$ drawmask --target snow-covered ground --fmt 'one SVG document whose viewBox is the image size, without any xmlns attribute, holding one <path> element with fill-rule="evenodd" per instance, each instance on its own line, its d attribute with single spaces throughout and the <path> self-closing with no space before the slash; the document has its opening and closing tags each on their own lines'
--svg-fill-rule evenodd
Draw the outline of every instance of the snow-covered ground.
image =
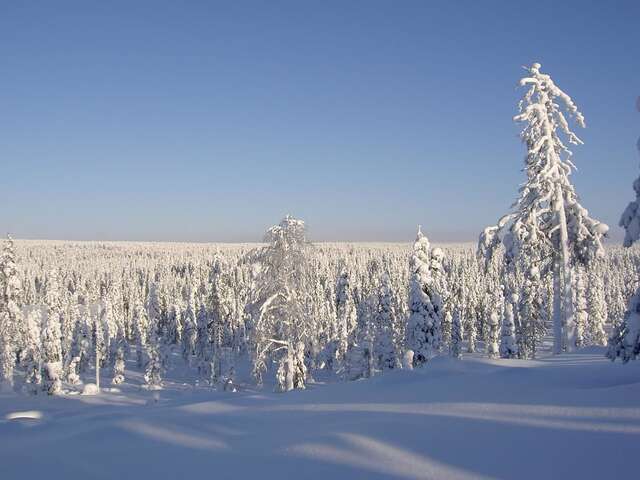
<svg viewBox="0 0 640 480">
<path fill-rule="evenodd" d="M 195 388 L 170 382 L 159 394 L 140 389 L 140 378 L 133 372 L 119 389 L 96 396 L 67 395 L 59 397 L 0 394 L 0 477 L 4 480 L 38 478 L 98 478 L 102 479 L 183 478 L 497 478 L 501 479 L 580 478 L 634 478 L 640 434 L 640 361 L 624 365 L 605 360 L 602 349 L 588 349 L 575 354 L 547 357 L 537 361 L 495 360 L 470 355 L 459 361 L 439 357 L 422 370 L 389 372 L 369 380 L 311 385 L 307 390 L 280 394 L 248 387 L 234 393 Z"/>
</svg>

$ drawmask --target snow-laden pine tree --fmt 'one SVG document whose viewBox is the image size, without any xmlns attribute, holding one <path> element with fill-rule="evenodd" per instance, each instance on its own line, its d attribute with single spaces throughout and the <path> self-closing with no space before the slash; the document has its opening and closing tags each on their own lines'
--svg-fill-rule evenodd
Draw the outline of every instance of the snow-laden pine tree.
<svg viewBox="0 0 640 480">
<path fill-rule="evenodd" d="M 67 382 L 73 384 L 79 384 L 80 380 L 79 371 L 80 373 L 81 354 L 83 335 L 83 325 L 84 323 L 80 311 L 81 305 L 77 304 L 71 306 L 71 316 L 73 319 L 74 327 L 69 350 L 67 353 L 65 364 L 65 374 Z"/>
<path fill-rule="evenodd" d="M 162 327 L 163 319 L 158 285 L 156 281 L 152 281 L 149 285 L 145 306 L 147 315 L 147 321 L 150 328 L 155 328 L 158 333 Z"/>
<path fill-rule="evenodd" d="M 575 344 L 577 347 L 581 347 L 585 346 L 587 342 L 586 333 L 588 318 L 587 301 L 586 296 L 587 294 L 584 269 L 579 266 L 577 266 L 574 271 L 574 294 L 575 298 L 574 302 L 575 318 L 575 332 L 576 337 Z"/>
<path fill-rule="evenodd" d="M 332 369 L 335 373 L 342 371 L 344 367 L 345 358 L 350 341 L 353 342 L 353 334 L 356 326 L 357 320 L 356 310 L 351 290 L 349 272 L 343 268 L 340 273 L 336 285 L 335 301 L 336 323 L 336 330 L 334 333 L 335 338 L 334 341 L 336 346 L 333 355 Z"/>
<path fill-rule="evenodd" d="M 589 345 L 606 345 L 607 337 L 605 330 L 605 326 L 608 316 L 607 305 L 605 299 L 605 295 L 604 282 L 602 277 L 601 262 L 597 262 L 597 268 L 590 268 L 587 275 L 588 280 L 587 301 L 588 312 L 586 334 Z"/>
<path fill-rule="evenodd" d="M 98 311 L 92 315 L 91 336 L 92 342 L 91 342 L 93 350 L 92 352 L 92 356 L 94 360 L 96 383 L 98 389 L 100 386 L 100 370 L 105 362 L 106 355 L 105 334 L 102 317 L 102 314 L 105 310 L 98 307 Z"/>
<path fill-rule="evenodd" d="M 114 313 L 111 300 L 105 290 L 98 305 L 98 315 L 96 320 L 100 325 L 100 331 L 102 338 L 98 339 L 98 343 L 96 345 L 100 347 L 98 353 L 100 360 L 100 366 L 104 367 L 108 366 L 112 351 L 111 346 L 112 336 L 114 339 L 117 332 L 117 324 L 114 317 Z"/>
<path fill-rule="evenodd" d="M 166 332 L 164 340 L 166 345 L 176 345 L 181 343 L 182 327 L 180 321 L 182 314 L 180 305 L 176 303 L 172 303 L 169 307 L 168 310 L 166 326 Z"/>
<path fill-rule="evenodd" d="M 259 266 L 256 281 L 256 300 L 250 309 L 253 317 L 254 350 L 253 355 L 253 374 L 259 384 L 270 360 L 278 363 L 277 387 L 278 391 L 287 391 L 291 385 L 282 372 L 287 370 L 296 380 L 295 384 L 299 389 L 304 386 L 306 375 L 298 361 L 301 354 L 298 350 L 304 347 L 309 321 L 306 302 L 307 284 L 307 264 L 306 251 L 308 247 L 305 234 L 305 225 L 303 221 L 287 215 L 279 224 L 269 228 L 264 239 L 270 244 L 255 253 L 255 257 Z M 299 369 L 291 373 L 290 368 Z"/>
<path fill-rule="evenodd" d="M 209 276 L 211 291 L 210 295 L 209 328 L 210 349 L 213 355 L 212 360 L 212 380 L 215 384 L 222 379 L 222 369 L 224 361 L 223 356 L 229 356 L 226 349 L 234 347 L 235 331 L 239 326 L 233 324 L 237 318 L 235 311 L 235 303 L 233 297 L 234 291 L 232 283 L 233 277 L 230 273 L 230 266 L 217 255 Z"/>
<path fill-rule="evenodd" d="M 187 304 L 182 317 L 182 354 L 185 361 L 188 365 L 195 352 L 198 332 L 196 321 L 195 302 L 194 292 L 189 288 Z"/>
<path fill-rule="evenodd" d="M 377 296 L 371 295 L 361 300 L 357 307 L 358 326 L 357 327 L 354 340 L 349 346 L 346 357 L 345 377 L 350 380 L 356 380 L 362 378 L 369 378 L 373 376 L 375 372 L 374 345 L 375 330 L 374 317 L 377 306 Z"/>
<path fill-rule="evenodd" d="M 456 309 L 453 313 L 452 319 L 451 330 L 451 339 L 449 349 L 450 356 L 457 359 L 462 358 L 463 325 L 463 323 L 461 320 L 459 311 Z"/>
<path fill-rule="evenodd" d="M 61 305 L 59 293 L 58 273 L 55 269 L 50 271 L 46 284 L 44 323 L 42 335 L 43 349 L 43 366 L 44 388 L 49 395 L 56 395 L 62 393 L 62 385 L 61 381 L 62 369 L 62 364 L 61 327 L 60 323 L 61 313 Z"/>
<path fill-rule="evenodd" d="M 625 363 L 640 356 L 640 286 L 631 298 L 623 322 L 616 326 L 609 339 L 607 356 L 613 360 L 619 358 Z M 634 181 L 633 186 L 637 198 L 629 204 L 624 211 L 620 220 L 620 226 L 625 229 L 624 247 L 629 247 L 640 238 L 640 177 Z M 638 110 L 640 111 L 640 97 L 637 103 Z M 640 138 L 637 145 L 640 153 Z"/>
<path fill-rule="evenodd" d="M 92 338 L 91 331 L 93 322 L 91 318 L 91 314 L 89 308 L 85 305 L 80 305 L 78 323 L 77 321 L 78 331 L 75 341 L 76 341 L 76 353 L 79 358 L 78 369 L 78 373 L 85 373 L 93 361 L 91 349 L 92 349 Z"/>
<path fill-rule="evenodd" d="M 41 333 L 42 313 L 39 308 L 34 308 L 27 311 L 24 316 L 25 321 L 24 340 L 24 351 L 21 360 L 21 366 L 24 371 L 24 390 L 28 393 L 33 394 L 37 394 L 41 391 L 42 377 L 42 344 Z"/>
<path fill-rule="evenodd" d="M 406 346 L 414 352 L 413 359 L 414 366 L 422 365 L 436 355 L 441 345 L 441 299 L 436 289 L 436 280 L 432 275 L 430 252 L 430 243 L 419 227 L 412 254 L 410 258 L 409 305 L 409 315 L 406 328 Z"/>
<path fill-rule="evenodd" d="M 392 288 L 389 276 L 385 272 L 382 276 L 378 292 L 377 310 L 374 319 L 376 329 L 375 336 L 374 351 L 376 358 L 378 367 L 383 370 L 388 369 L 400 368 L 401 362 L 393 341 L 394 323 L 397 316 L 397 311 L 393 295 Z"/>
<path fill-rule="evenodd" d="M 209 331 L 209 318 L 204 301 L 200 300 L 196 319 L 197 329 L 197 336 L 195 352 L 199 379 L 203 380 L 206 384 L 214 384 L 213 373 L 214 368 L 213 361 L 213 351 Z"/>
<path fill-rule="evenodd" d="M 138 300 L 133 309 L 132 331 L 133 335 L 133 340 L 135 344 L 136 354 L 136 362 L 138 367 L 141 368 L 145 365 L 145 359 L 146 343 L 148 331 L 148 324 L 147 311 L 140 300 Z"/>
<path fill-rule="evenodd" d="M 126 340 L 124 334 L 124 329 L 122 325 L 119 325 L 117 332 L 116 337 L 112 343 L 111 350 L 112 348 L 113 368 L 112 384 L 117 385 L 123 383 L 125 379 L 125 358 Z"/>
<path fill-rule="evenodd" d="M 149 390 L 157 390 L 162 388 L 162 378 L 164 367 L 162 356 L 162 339 L 156 330 L 156 326 L 152 324 L 149 332 L 149 336 L 146 345 L 146 362 L 144 375 L 145 385 Z"/>
<path fill-rule="evenodd" d="M 550 257 L 553 282 L 554 353 L 575 348 L 576 338 L 576 328 L 573 307 L 572 277 L 575 264 L 587 264 L 603 254 L 601 239 L 609 229 L 606 225 L 590 217 L 586 209 L 581 206 L 569 177 L 574 167 L 571 161 L 571 152 L 564 143 L 578 145 L 583 143 L 570 128 L 563 109 L 575 120 L 578 126 L 585 127 L 584 118 L 570 97 L 555 85 L 550 76 L 541 72 L 539 63 L 535 63 L 527 69 L 528 75 L 520 80 L 520 85 L 528 89 L 519 105 L 519 113 L 513 120 L 524 124 L 521 137 L 527 149 L 525 164 L 527 178 L 510 213 L 500 219 L 496 226 L 485 229 L 480 238 L 479 252 L 489 257 L 500 243 L 505 247 L 505 260 L 508 265 L 513 265 L 515 260 L 533 251 L 542 258 Z M 525 269 L 538 266 L 525 257 Z"/>
<path fill-rule="evenodd" d="M 519 297 L 520 334 L 518 337 L 518 353 L 520 358 L 536 358 L 538 347 L 542 340 L 546 332 L 545 325 L 545 319 L 546 315 L 544 311 L 543 296 L 543 286 L 541 282 L 539 271 L 537 267 L 532 267 L 525 274 L 525 279 L 521 289 L 521 293 Z"/>
<path fill-rule="evenodd" d="M 451 339 L 451 335 L 452 321 L 453 317 L 452 312 L 449 307 L 444 313 L 442 320 L 442 345 L 445 349 L 450 343 Z"/>
<path fill-rule="evenodd" d="M 486 353 L 489 358 L 497 358 L 499 354 L 500 323 L 500 313 L 494 309 L 489 316 L 487 325 L 488 329 L 487 333 L 488 333 L 486 344 Z"/>
<path fill-rule="evenodd" d="M 14 368 L 16 361 L 18 349 L 23 342 L 21 338 L 22 328 L 22 313 L 19 305 L 21 290 L 21 283 L 18 275 L 13 240 L 8 235 L 0 259 L 0 388 L 4 383 L 9 389 L 13 387 Z"/>
<path fill-rule="evenodd" d="M 503 292 L 501 288 L 494 291 L 492 295 L 491 308 L 491 312 L 489 315 L 487 326 L 486 353 L 489 358 L 497 358 L 499 355 L 499 345 L 501 333 L 501 320 L 503 316 Z"/>
<path fill-rule="evenodd" d="M 475 353 L 477 346 L 477 323 L 475 318 L 471 318 L 465 319 L 460 319 L 464 327 L 464 331 L 467 339 L 467 353 Z M 459 317 L 460 315 L 459 311 L 458 313 Z"/>
<path fill-rule="evenodd" d="M 504 314 L 501 329 L 501 337 L 499 350 L 501 358 L 515 358 L 518 354 L 518 350 L 516 342 L 513 305 L 511 301 L 505 301 Z"/>
</svg>

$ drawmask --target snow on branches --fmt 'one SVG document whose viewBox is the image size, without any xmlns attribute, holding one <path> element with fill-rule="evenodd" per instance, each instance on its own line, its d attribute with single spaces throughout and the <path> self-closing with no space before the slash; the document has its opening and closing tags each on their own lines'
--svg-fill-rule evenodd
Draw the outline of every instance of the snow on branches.
<svg viewBox="0 0 640 480">
<path fill-rule="evenodd" d="M 625 363 L 640 356 L 640 286 L 630 300 L 623 322 L 615 328 L 609 340 L 609 347 L 607 356 L 613 360 L 619 358 Z M 633 187 L 636 194 L 636 199 L 629 204 L 623 213 L 619 225 L 625 229 L 624 247 L 629 247 L 640 238 L 640 213 L 639 209 L 640 201 L 640 177 L 633 182 Z M 640 96 L 637 102 L 638 111 L 640 112 Z M 640 137 L 637 146 L 640 153 Z"/>
<path fill-rule="evenodd" d="M 524 124 L 520 137 L 528 150 L 525 159 L 526 180 L 520 189 L 518 198 L 507 215 L 501 218 L 497 225 L 486 228 L 480 237 L 478 253 L 487 259 L 493 256 L 498 246 L 503 245 L 505 264 L 511 268 L 519 261 L 526 268 L 551 269 L 554 282 L 554 350 L 557 354 L 564 349 L 570 350 L 576 347 L 576 330 L 573 310 L 572 273 L 575 265 L 587 265 L 603 255 L 602 238 L 609 231 L 606 225 L 590 217 L 588 211 L 580 205 L 577 195 L 569 177 L 575 167 L 571 160 L 572 154 L 566 144 L 579 145 L 583 143 L 570 128 L 567 116 L 581 127 L 585 126 L 584 117 L 571 98 L 554 83 L 550 76 L 541 72 L 539 63 L 535 63 L 527 69 L 528 75 L 520 80 L 520 86 L 527 88 L 514 121 Z"/>
</svg>

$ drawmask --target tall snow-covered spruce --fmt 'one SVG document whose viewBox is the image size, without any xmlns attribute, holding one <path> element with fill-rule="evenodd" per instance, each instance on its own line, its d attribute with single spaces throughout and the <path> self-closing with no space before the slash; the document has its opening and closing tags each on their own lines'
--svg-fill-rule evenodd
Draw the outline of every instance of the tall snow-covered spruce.
<svg viewBox="0 0 640 480">
<path fill-rule="evenodd" d="M 435 356 L 440 348 L 441 340 L 441 320 L 442 300 L 436 288 L 436 283 L 431 273 L 430 243 L 419 227 L 410 260 L 409 301 L 409 315 L 406 330 L 406 346 L 413 351 L 413 366 L 420 366 Z"/>
<path fill-rule="evenodd" d="M 625 363 L 640 356 L 640 286 L 629 301 L 623 322 L 616 327 L 609 338 L 607 356 L 613 360 L 619 358 Z M 640 238 L 640 176 L 632 183 L 637 198 L 628 204 L 621 217 L 619 225 L 625 229 L 624 247 L 629 247 Z M 640 96 L 637 101 L 637 108 L 640 113 Z M 637 144 L 638 150 L 640 153 L 640 137 Z"/>
<path fill-rule="evenodd" d="M 306 382 L 307 370 L 304 360 L 305 341 L 309 333 L 311 319 L 307 309 L 306 295 L 308 290 L 306 285 L 308 268 L 306 255 L 307 245 L 304 222 L 287 215 L 279 224 L 269 228 L 264 238 L 270 244 L 254 253 L 258 266 L 256 281 L 256 301 L 249 307 L 253 318 L 253 373 L 258 383 L 262 383 L 262 376 L 272 362 L 277 363 L 276 380 L 276 390 L 284 392 L 295 388 L 304 389 Z"/>
<path fill-rule="evenodd" d="M 18 305 L 21 293 L 21 283 L 18 275 L 13 240 L 8 236 L 0 258 L 0 387 L 4 384 L 9 388 L 13 387 L 13 377 L 16 360 L 16 351 L 20 341 L 22 313 Z"/>
<path fill-rule="evenodd" d="M 574 168 L 571 158 L 572 153 L 565 144 L 579 145 L 583 143 L 570 128 L 564 111 L 581 127 L 585 127 L 584 117 L 571 98 L 554 83 L 550 76 L 541 72 L 539 63 L 535 63 L 527 69 L 528 75 L 520 80 L 520 86 L 528 88 L 519 105 L 519 114 L 514 117 L 515 122 L 525 124 L 520 136 L 527 149 L 525 161 L 526 180 L 510 213 L 501 218 L 496 226 L 486 228 L 480 237 L 479 253 L 490 258 L 501 243 L 504 247 L 505 264 L 513 269 L 520 259 L 525 271 L 533 267 L 550 272 L 553 279 L 553 299 L 554 353 L 576 348 L 576 323 L 573 308 L 573 271 L 576 264 L 587 265 L 603 254 L 601 239 L 609 231 L 606 225 L 590 217 L 587 210 L 581 206 L 569 176 Z"/>
</svg>

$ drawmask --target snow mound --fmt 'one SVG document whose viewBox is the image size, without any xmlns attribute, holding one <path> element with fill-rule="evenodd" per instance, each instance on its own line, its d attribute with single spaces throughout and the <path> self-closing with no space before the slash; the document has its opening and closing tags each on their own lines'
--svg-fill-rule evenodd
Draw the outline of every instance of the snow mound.
<svg viewBox="0 0 640 480">
<path fill-rule="evenodd" d="M 101 392 L 99 388 L 96 384 L 92 383 L 89 383 L 84 386 L 82 393 L 82 395 L 97 395 Z"/>
<path fill-rule="evenodd" d="M 39 411 L 31 410 L 29 411 L 19 411 L 10 413 L 5 416 L 6 420 L 29 419 L 33 419 L 37 420 L 42 418 L 43 414 Z"/>
</svg>

